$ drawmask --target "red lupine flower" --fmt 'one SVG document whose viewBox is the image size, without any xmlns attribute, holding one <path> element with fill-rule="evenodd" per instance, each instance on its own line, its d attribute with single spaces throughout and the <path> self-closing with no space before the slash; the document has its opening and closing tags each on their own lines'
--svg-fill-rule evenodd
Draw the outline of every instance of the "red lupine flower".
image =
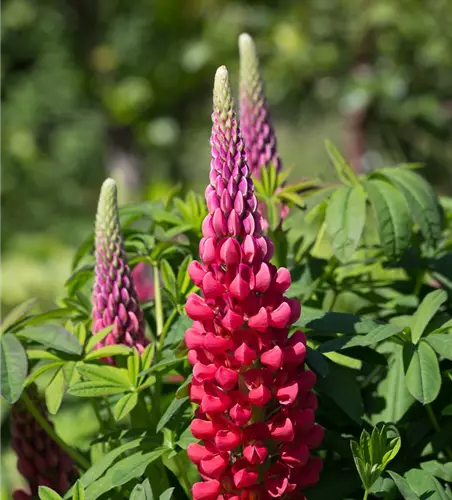
<svg viewBox="0 0 452 500">
<path fill-rule="evenodd" d="M 138 304 L 137 295 L 126 257 L 119 219 L 117 200 L 117 190 L 115 180 L 107 179 L 102 186 L 99 200 L 96 220 L 95 245 L 96 264 L 95 269 L 95 281 L 92 298 L 93 306 L 93 335 L 110 325 L 114 325 L 112 332 L 108 334 L 98 346 L 120 344 L 136 347 L 140 353 L 149 342 L 145 336 L 143 314 Z M 109 357 L 108 362 L 113 362 Z"/>
<path fill-rule="evenodd" d="M 38 497 L 38 486 L 46 486 L 51 488 L 61 495 L 65 493 L 78 476 L 78 472 L 70 456 L 51 439 L 25 407 L 21 400 L 11 407 L 11 423 L 12 447 L 18 457 L 17 466 L 18 470 L 27 482 L 30 491 L 18 490 L 13 493 L 14 500 L 31 500 Z M 31 385 L 27 390 L 28 395 L 35 403 L 43 417 L 47 418 L 46 408 L 39 399 L 35 384 Z"/>
<path fill-rule="evenodd" d="M 188 456 L 197 467 L 203 481 L 195 484 L 192 490 L 194 500 L 239 499 L 303 498 L 300 490 L 316 482 L 321 468 L 321 460 L 310 457 L 310 450 L 320 444 L 324 430 L 315 423 L 314 411 L 318 404 L 312 389 L 315 383 L 315 374 L 305 368 L 306 338 L 300 330 L 289 337 L 289 327 L 300 315 L 300 303 L 283 297 L 290 284 L 290 272 L 283 268 L 277 269 L 270 262 L 273 252 L 273 243 L 261 233 L 261 220 L 233 106 L 226 67 L 220 67 L 215 76 L 213 125 L 211 140 L 212 159 L 209 185 L 205 191 L 209 212 L 203 224 L 203 238 L 199 246 L 201 263 L 193 261 L 189 267 L 189 275 L 203 293 L 203 297 L 193 294 L 188 297 L 186 305 L 187 315 L 195 321 L 185 334 L 189 362 L 193 365 L 193 377 L 190 389 L 190 399 L 199 405 L 190 427 L 194 436 L 203 442 L 189 445 Z"/>
</svg>

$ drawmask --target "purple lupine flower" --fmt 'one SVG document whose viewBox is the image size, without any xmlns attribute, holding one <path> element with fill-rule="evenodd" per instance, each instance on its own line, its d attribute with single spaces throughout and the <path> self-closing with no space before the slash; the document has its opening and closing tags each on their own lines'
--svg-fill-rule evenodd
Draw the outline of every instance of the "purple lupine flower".
<svg viewBox="0 0 452 500">
<path fill-rule="evenodd" d="M 95 281 L 92 300 L 93 304 L 93 335 L 110 325 L 114 325 L 113 329 L 98 346 L 121 344 L 137 348 L 140 353 L 148 343 L 144 330 L 143 314 L 138 304 L 138 300 L 131 273 L 126 257 L 119 219 L 117 200 L 117 188 L 114 179 L 107 179 L 102 186 L 98 206 L 95 231 L 95 254 L 96 258 L 95 273 Z"/>
<path fill-rule="evenodd" d="M 60 494 L 64 494 L 78 477 L 78 472 L 74 465 L 72 458 L 53 441 L 29 412 L 21 400 L 20 400 L 11 407 L 11 423 L 12 447 L 18 457 L 17 466 L 18 470 L 28 483 L 28 491 L 22 490 L 16 490 L 13 494 L 13 500 L 30 500 L 38 498 L 38 486 L 48 486 Z M 36 387 L 33 383 L 27 390 L 27 394 L 34 402 L 43 417 L 53 426 L 48 419 L 45 406 L 38 396 Z"/>
<path fill-rule="evenodd" d="M 277 150 L 277 142 L 275 133 L 273 129 L 264 92 L 264 85 L 259 70 L 259 63 L 254 42 L 248 34 L 244 33 L 239 36 L 240 66 L 240 123 L 247 156 L 248 165 L 253 175 L 259 177 L 261 168 L 273 164 L 278 172 L 282 165 Z"/>
</svg>

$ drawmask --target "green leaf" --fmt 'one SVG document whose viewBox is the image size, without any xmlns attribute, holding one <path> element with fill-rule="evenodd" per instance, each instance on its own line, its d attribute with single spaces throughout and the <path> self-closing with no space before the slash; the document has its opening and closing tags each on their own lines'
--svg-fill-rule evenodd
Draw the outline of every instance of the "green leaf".
<svg viewBox="0 0 452 500">
<path fill-rule="evenodd" d="M 355 173 L 352 168 L 347 162 L 339 151 L 331 141 L 325 140 L 325 145 L 329 157 L 333 165 L 336 170 L 338 176 L 341 181 L 346 184 L 352 183 L 353 184 L 357 184 L 359 181 Z"/>
<path fill-rule="evenodd" d="M 160 494 L 159 500 L 170 500 L 172 497 L 173 492 L 175 488 L 173 487 L 166 489 L 161 495 Z"/>
<path fill-rule="evenodd" d="M 83 363 L 79 363 L 76 368 L 79 373 L 90 380 L 97 381 L 104 381 L 121 386 L 125 389 L 132 389 L 133 386 L 129 378 L 127 370 L 113 366 L 109 366 L 105 364 L 100 365 Z"/>
<path fill-rule="evenodd" d="M 63 363 L 64 361 L 57 355 L 48 351 L 32 348 L 26 350 L 27 356 L 29 360 L 34 360 L 38 359 L 39 360 L 60 361 Z"/>
<path fill-rule="evenodd" d="M 39 486 L 38 492 L 40 500 L 62 500 L 62 497 L 52 489 L 45 486 Z"/>
<path fill-rule="evenodd" d="M 189 399 L 188 397 L 183 397 L 185 398 L 177 399 L 175 398 L 168 407 L 160 419 L 157 425 L 157 432 L 160 432 L 167 424 L 171 419 L 188 405 Z"/>
<path fill-rule="evenodd" d="M 56 373 L 50 383 L 47 387 L 45 391 L 45 396 L 46 404 L 48 411 L 52 414 L 56 414 L 61 404 L 66 389 L 66 385 L 62 366 Z"/>
<path fill-rule="evenodd" d="M 160 268 L 162 280 L 165 288 L 174 296 L 176 296 L 176 277 L 170 265 L 166 259 L 162 259 L 160 263 Z"/>
<path fill-rule="evenodd" d="M 143 483 L 136 485 L 132 491 L 131 495 L 129 500 L 154 500 L 152 489 L 148 478 Z"/>
<path fill-rule="evenodd" d="M 182 385 L 180 385 L 176 391 L 175 396 L 176 399 L 181 399 L 187 397 L 189 394 L 189 390 L 192 379 L 192 374 L 190 374 L 190 376 L 184 381 Z"/>
<path fill-rule="evenodd" d="M 186 330 L 192 326 L 193 322 L 189 317 L 185 315 L 181 315 L 174 321 L 165 339 L 165 346 L 169 346 L 181 342 L 184 338 Z"/>
<path fill-rule="evenodd" d="M 36 342 L 49 348 L 52 348 L 69 354 L 80 355 L 82 352 L 82 348 L 76 336 L 68 331 L 64 328 L 58 325 L 41 325 L 37 326 L 28 326 L 18 332 L 17 335 L 22 338 Z"/>
<path fill-rule="evenodd" d="M 73 494 L 72 498 L 74 499 L 72 500 L 85 500 L 85 495 L 84 488 L 81 482 L 81 480 L 77 480 L 77 481 L 74 486 Z"/>
<path fill-rule="evenodd" d="M 385 340 L 399 333 L 401 329 L 395 325 L 389 324 L 387 325 L 379 325 L 367 334 L 363 335 L 353 335 L 355 336 L 348 335 L 339 337 L 323 343 L 319 348 L 319 352 L 327 352 L 356 347 L 364 347 L 376 344 Z"/>
<path fill-rule="evenodd" d="M 100 381 L 90 381 L 86 382 L 79 382 L 75 384 L 69 389 L 69 393 L 75 396 L 80 397 L 97 397 L 118 394 L 120 394 L 126 391 L 124 386 L 108 382 Z"/>
<path fill-rule="evenodd" d="M 450 500 L 450 497 L 446 493 L 438 481 L 424 470 L 416 469 L 410 469 L 405 475 L 405 477 L 413 491 L 421 498 L 428 498 L 428 500 Z"/>
<path fill-rule="evenodd" d="M 85 350 L 88 353 L 92 351 L 96 346 L 99 343 L 113 330 L 114 325 L 109 325 L 100 331 L 96 334 L 92 336 L 86 345 Z"/>
<path fill-rule="evenodd" d="M 334 401 L 342 410 L 348 416 L 357 423 L 361 423 L 361 419 L 363 412 L 363 403 L 360 390 L 356 380 L 355 371 L 336 364 L 327 360 L 328 368 L 328 375 L 324 378 L 319 379 L 316 386 L 317 390 L 324 393 Z"/>
<path fill-rule="evenodd" d="M 141 354 L 140 357 L 140 368 L 141 372 L 147 370 L 151 365 L 154 357 L 155 351 L 155 343 L 152 343 L 147 346 Z"/>
<path fill-rule="evenodd" d="M 446 334 L 432 334 L 426 337 L 425 340 L 440 356 L 444 358 L 452 361 L 452 333 Z"/>
<path fill-rule="evenodd" d="M 109 491 L 124 484 L 137 477 L 142 476 L 148 465 L 157 459 L 167 451 L 167 448 L 161 447 L 147 453 L 140 451 L 132 455 L 121 460 L 108 469 L 106 474 L 88 487 L 86 491 L 86 500 L 94 500 Z"/>
<path fill-rule="evenodd" d="M 421 468 L 431 475 L 441 479 L 447 482 L 452 483 L 452 461 L 447 463 L 442 463 L 435 460 L 425 462 L 421 462 Z"/>
<path fill-rule="evenodd" d="M 413 344 L 417 344 L 425 329 L 440 307 L 447 299 L 447 293 L 443 290 L 436 290 L 429 293 L 423 300 L 414 314 L 411 323 L 411 336 Z"/>
<path fill-rule="evenodd" d="M 411 216 L 406 202 L 402 194 L 390 184 L 382 180 L 374 179 L 364 184 L 377 219 L 380 241 L 386 256 L 393 258 L 402 254 L 410 244 L 410 240 L 412 224 Z"/>
<path fill-rule="evenodd" d="M 408 389 L 415 398 L 424 405 L 430 403 L 435 400 L 439 393 L 441 385 L 441 375 L 436 354 L 430 346 L 424 340 L 417 345 L 407 342 L 404 345 L 403 351 L 405 375 L 405 381 Z"/>
<path fill-rule="evenodd" d="M 191 279 L 188 273 L 188 267 L 192 260 L 193 260 L 191 255 L 188 255 L 183 261 L 180 266 L 177 275 L 177 287 L 178 291 L 183 297 L 190 287 L 191 283 Z"/>
<path fill-rule="evenodd" d="M 0 356 L 1 384 L 1 393 L 7 402 L 11 404 L 16 402 L 21 396 L 27 374 L 28 364 L 26 353 L 22 345 L 16 337 L 10 333 L 6 333 L 0 338 L 1 348 Z"/>
<path fill-rule="evenodd" d="M 140 359 L 139 355 L 138 350 L 134 348 L 132 355 L 127 358 L 127 367 L 129 380 L 132 381 L 133 385 L 136 387 L 138 383 L 138 374 L 140 370 Z"/>
<path fill-rule="evenodd" d="M 0 335 L 7 331 L 24 317 L 36 304 L 39 299 L 37 298 L 32 298 L 23 302 L 12 309 L 6 316 L 3 321 L 0 325 Z"/>
<path fill-rule="evenodd" d="M 438 200 L 433 188 L 420 176 L 414 172 L 402 169 L 392 168 L 384 168 L 378 170 L 374 175 L 382 175 L 400 190 L 404 195 L 414 219 L 421 231 L 428 244 L 433 247 L 437 244 L 441 237 L 441 218 Z"/>
<path fill-rule="evenodd" d="M 318 375 L 324 378 L 328 375 L 329 371 L 329 367 L 327 359 L 317 350 L 311 348 L 311 347 L 307 346 L 306 357 L 306 361 L 309 367 Z"/>
<path fill-rule="evenodd" d="M 325 312 L 319 309 L 313 309 L 308 307 L 304 307 L 302 317 L 293 325 L 298 327 L 307 328 L 314 331 L 319 334 L 334 335 L 340 333 L 353 336 L 371 334 L 376 336 L 385 335 L 391 331 L 395 334 L 403 329 L 394 325 L 386 325 L 367 318 L 360 317 L 360 316 L 348 313 L 330 312 Z"/>
<path fill-rule="evenodd" d="M 140 372 L 140 376 L 154 372 L 162 372 L 167 371 L 184 361 L 184 358 L 177 358 L 172 356 L 159 362 L 152 366 L 148 369 Z"/>
<path fill-rule="evenodd" d="M 135 391 L 124 395 L 116 404 L 114 408 L 114 417 L 116 421 L 119 421 L 130 413 L 136 405 L 138 401 L 138 395 Z"/>
<path fill-rule="evenodd" d="M 132 352 L 132 348 L 127 346 L 118 344 L 119 345 L 110 345 L 99 348 L 94 350 L 90 352 L 85 356 L 84 361 L 96 360 L 99 359 L 116 356 L 120 355 L 127 356 Z"/>
<path fill-rule="evenodd" d="M 64 366 L 65 362 L 63 361 L 57 361 L 59 362 L 48 363 L 41 365 L 42 366 L 36 365 L 36 366 L 30 375 L 26 378 L 25 385 L 28 386 L 36 380 L 39 376 L 48 371 L 54 369 Z"/>
<path fill-rule="evenodd" d="M 104 472 L 111 467 L 111 466 L 119 456 L 127 451 L 137 448 L 142 444 L 143 438 L 139 438 L 122 445 L 114 449 L 103 456 L 96 462 L 83 474 L 79 480 L 85 489 L 100 477 L 101 477 Z M 74 490 L 73 486 L 65 495 L 64 499 L 70 498 Z"/>
<path fill-rule="evenodd" d="M 332 196 L 329 202 L 326 213 L 326 231 L 333 250 L 336 256 L 340 261 L 345 262 L 350 258 L 358 246 L 364 227 L 366 212 L 365 208 L 366 198 L 366 194 L 361 185 L 357 185 L 353 187 L 343 187 L 335 192 Z"/>
<path fill-rule="evenodd" d="M 405 500 L 421 500 L 412 489 L 406 479 L 394 472 L 388 470 L 388 473 L 394 481 L 399 491 L 402 495 Z"/>
<path fill-rule="evenodd" d="M 376 393 L 376 397 L 382 401 L 383 408 L 379 411 L 373 411 L 371 414 L 372 423 L 376 425 L 380 421 L 397 423 L 404 416 L 415 400 L 406 387 L 402 352 L 402 346 L 395 344 L 391 344 L 384 347 L 389 351 L 388 366 L 388 371 L 377 387 Z"/>
</svg>

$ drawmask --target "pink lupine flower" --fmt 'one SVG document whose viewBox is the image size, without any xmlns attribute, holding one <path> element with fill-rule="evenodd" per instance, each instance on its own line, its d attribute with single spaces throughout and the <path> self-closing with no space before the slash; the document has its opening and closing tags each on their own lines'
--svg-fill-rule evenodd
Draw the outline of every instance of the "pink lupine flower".
<svg viewBox="0 0 452 500">
<path fill-rule="evenodd" d="M 261 168 L 273 164 L 278 172 L 281 168 L 281 161 L 277 151 L 277 142 L 275 133 L 272 125 L 264 91 L 264 85 L 260 74 L 258 58 L 253 40 L 248 34 L 244 33 L 239 36 L 240 64 L 240 124 L 247 157 L 247 162 L 253 176 L 259 177 Z"/>
<path fill-rule="evenodd" d="M 148 341 L 144 333 L 144 326 L 143 315 L 138 303 L 137 295 L 126 257 L 119 219 L 117 200 L 117 189 L 115 181 L 107 178 L 101 189 L 96 220 L 95 237 L 95 254 L 96 258 L 95 273 L 95 281 L 92 300 L 93 306 L 93 335 L 110 325 L 114 325 L 113 329 L 98 346 L 121 344 L 136 347 L 138 351 L 142 352 Z"/>
<path fill-rule="evenodd" d="M 13 494 L 13 500 L 30 500 L 38 498 L 38 486 L 48 486 L 60 494 L 64 494 L 78 477 L 78 472 L 70 456 L 58 446 L 56 442 L 51 439 L 25 407 L 21 400 L 11 407 L 11 423 L 12 447 L 18 457 L 17 466 L 18 470 L 28 483 L 28 491 L 22 490 L 16 490 Z M 47 413 L 44 404 L 39 400 L 36 386 L 32 385 L 27 389 L 29 398 L 33 399 L 41 414 L 47 419 Z"/>
<path fill-rule="evenodd" d="M 190 426 L 193 436 L 202 442 L 189 445 L 188 456 L 197 467 L 203 481 L 195 484 L 192 490 L 194 500 L 239 499 L 304 498 L 299 491 L 317 482 L 322 465 L 320 459 L 310 456 L 310 450 L 320 444 L 324 429 L 315 423 L 316 397 L 312 390 L 315 383 L 315 374 L 305 368 L 306 338 L 300 330 L 289 337 L 290 326 L 301 315 L 299 302 L 283 297 L 291 282 L 289 270 L 270 264 L 274 246 L 269 238 L 261 234 L 261 219 L 233 105 L 226 67 L 217 69 L 214 88 L 214 106 L 211 145 L 212 157 L 209 183 L 205 193 L 209 213 L 203 223 L 203 237 L 199 246 L 201 262 L 192 262 L 189 267 L 189 275 L 203 293 L 203 297 L 193 294 L 188 297 L 186 305 L 187 315 L 195 321 L 185 334 L 189 362 L 193 365 L 193 377 L 190 389 L 191 401 L 200 405 Z"/>
<path fill-rule="evenodd" d="M 272 124 L 264 90 L 264 84 L 259 71 L 259 63 L 255 45 L 251 37 L 244 32 L 239 38 L 240 64 L 240 123 L 247 159 L 247 163 L 253 177 L 259 178 L 261 169 L 273 165 L 277 172 L 281 171 L 282 163 L 277 150 L 277 140 Z M 282 221 L 288 214 L 289 210 L 287 205 L 283 204 L 280 210 L 280 217 Z M 264 231 L 268 228 L 268 223 L 264 218 L 262 222 Z M 259 209 L 262 214 L 266 213 L 261 203 Z"/>
</svg>

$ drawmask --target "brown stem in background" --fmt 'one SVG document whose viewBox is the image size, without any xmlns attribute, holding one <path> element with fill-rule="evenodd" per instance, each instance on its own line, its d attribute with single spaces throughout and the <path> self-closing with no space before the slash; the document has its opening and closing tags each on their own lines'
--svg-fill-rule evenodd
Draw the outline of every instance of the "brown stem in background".
<svg viewBox="0 0 452 500">
<path fill-rule="evenodd" d="M 346 155 L 353 169 L 357 173 L 361 173 L 363 168 L 362 161 L 365 150 L 365 146 L 366 142 L 365 137 L 365 126 L 367 115 L 367 108 L 361 108 L 361 109 L 346 114 L 345 119 L 346 136 L 345 147 Z"/>
</svg>

